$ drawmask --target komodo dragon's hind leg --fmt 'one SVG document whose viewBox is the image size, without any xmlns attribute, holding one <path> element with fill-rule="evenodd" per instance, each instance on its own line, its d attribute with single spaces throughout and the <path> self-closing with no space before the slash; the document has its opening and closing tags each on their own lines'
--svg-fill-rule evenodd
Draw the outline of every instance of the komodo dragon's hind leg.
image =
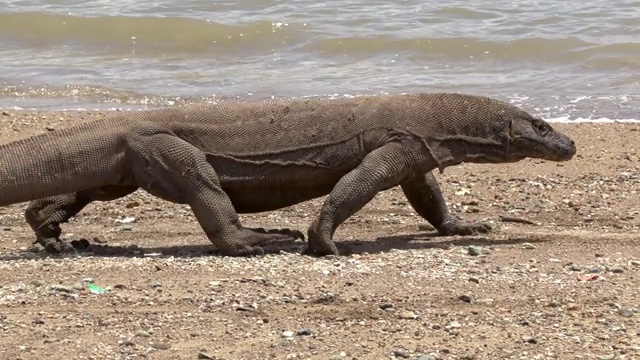
<svg viewBox="0 0 640 360">
<path fill-rule="evenodd" d="M 416 174 L 401 183 L 401 187 L 405 195 L 415 211 L 435 227 L 440 235 L 470 235 L 478 233 L 488 233 L 491 229 L 491 225 L 484 223 L 466 223 L 455 218 L 450 214 L 446 206 L 445 200 L 435 177 L 432 172 L 425 174 Z"/>
<path fill-rule="evenodd" d="M 85 207 L 90 203 L 94 201 L 110 201 L 123 197 L 132 193 L 139 188 L 136 186 L 111 186 L 103 188 L 66 194 L 30 201 L 25 211 L 25 216 L 27 221 L 35 233 L 36 237 L 36 243 L 40 244 L 48 253 L 59 253 L 70 247 L 67 244 L 60 240 L 61 230 L 60 224 L 65 223 L 72 217 L 76 215 Z M 260 234 L 275 233 L 296 238 L 304 239 L 304 235 L 300 231 L 287 229 L 272 229 L 266 230 L 262 228 L 255 228 L 250 230 Z"/>
<path fill-rule="evenodd" d="M 294 232 L 281 231 L 263 232 L 243 227 L 228 195 L 222 190 L 220 182 L 214 168 L 207 161 L 205 153 L 186 141 L 174 136 L 162 134 L 142 135 L 132 134 L 127 143 L 129 147 L 124 154 L 137 184 L 150 193 L 166 200 L 189 204 L 198 222 L 211 242 L 225 255 L 234 256 L 260 255 L 264 253 L 261 247 L 253 246 L 271 241 L 294 240 L 298 237 Z"/>
<path fill-rule="evenodd" d="M 78 213 L 92 201 L 110 201 L 128 195 L 136 190 L 138 186 L 108 186 L 108 187 L 66 194 L 35 200 L 30 202 L 25 211 L 25 216 L 27 221 L 36 235 L 36 242 L 43 246 L 47 252 L 54 253 L 59 253 L 69 246 L 60 240 L 61 230 L 60 224 L 66 222 Z"/>
</svg>

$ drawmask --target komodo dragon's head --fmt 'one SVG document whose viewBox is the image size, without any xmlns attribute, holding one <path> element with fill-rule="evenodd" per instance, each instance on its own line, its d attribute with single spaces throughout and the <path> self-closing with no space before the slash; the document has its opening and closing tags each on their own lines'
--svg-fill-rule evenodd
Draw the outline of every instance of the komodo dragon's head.
<svg viewBox="0 0 640 360">
<path fill-rule="evenodd" d="M 554 161 L 566 161 L 571 159 L 576 152 L 576 147 L 574 141 L 567 136 L 553 129 L 550 124 L 539 118 L 534 117 L 526 112 L 519 110 L 512 117 L 508 119 L 508 127 L 506 139 L 508 147 L 508 151 L 513 152 L 514 156 L 537 158 Z"/>
<path fill-rule="evenodd" d="M 445 134 L 445 138 L 457 143 L 458 154 L 468 162 L 485 162 L 494 163 L 513 162 L 528 158 L 536 158 L 554 161 L 563 161 L 570 160 L 576 152 L 575 142 L 567 136 L 553 129 L 547 122 L 505 102 L 489 98 L 458 94 L 442 94 L 436 107 L 445 106 L 434 110 L 438 114 L 446 114 L 442 117 L 447 120 L 435 123 L 436 133 Z"/>
</svg>

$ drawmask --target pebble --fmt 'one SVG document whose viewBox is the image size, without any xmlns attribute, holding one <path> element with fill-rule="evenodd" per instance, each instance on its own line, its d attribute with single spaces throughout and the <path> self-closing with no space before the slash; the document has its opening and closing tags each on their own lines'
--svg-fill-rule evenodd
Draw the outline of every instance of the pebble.
<svg viewBox="0 0 640 360">
<path fill-rule="evenodd" d="M 160 282 L 156 281 L 152 281 L 148 283 L 151 288 L 157 288 L 162 286 L 162 284 Z"/>
<path fill-rule="evenodd" d="M 586 272 L 592 274 L 596 274 L 601 272 L 601 269 L 597 267 L 592 267 L 594 268 L 591 268 Z"/>
<path fill-rule="evenodd" d="M 409 358 L 410 356 L 407 352 L 399 349 L 397 349 L 393 351 L 393 355 L 400 358 Z"/>
<path fill-rule="evenodd" d="M 160 350 L 166 350 L 170 349 L 172 345 L 169 343 L 159 342 L 157 343 L 152 343 L 150 346 L 155 349 Z"/>
<path fill-rule="evenodd" d="M 618 314 L 623 317 L 632 317 L 634 314 L 634 312 L 630 309 L 621 308 L 618 310 Z"/>
<path fill-rule="evenodd" d="M 417 317 L 417 316 L 414 312 L 404 310 L 406 311 L 401 311 L 398 315 L 399 318 L 402 319 L 416 319 Z"/>
<path fill-rule="evenodd" d="M 575 264 L 571 264 L 569 267 L 569 270 L 579 272 L 577 271 L 582 271 L 582 269 L 579 265 Z"/>
<path fill-rule="evenodd" d="M 147 338 L 151 336 L 151 334 L 145 331 L 138 331 L 136 334 L 136 336 L 141 337 L 145 337 Z"/>
<path fill-rule="evenodd" d="M 77 283 L 73 285 L 72 288 L 76 290 L 80 291 L 84 290 L 84 285 L 80 283 Z"/>
<path fill-rule="evenodd" d="M 576 310 L 580 307 L 575 303 L 568 303 L 567 306 L 567 310 L 572 311 Z"/>
<path fill-rule="evenodd" d="M 293 336 L 294 334 L 294 332 L 292 331 L 284 331 L 282 334 L 282 336 L 288 338 Z"/>
<path fill-rule="evenodd" d="M 311 330 L 307 328 L 302 328 L 297 330 L 297 335 L 300 336 L 306 336 L 311 335 Z"/>
<path fill-rule="evenodd" d="M 625 271 L 621 268 L 617 267 L 613 268 L 612 268 L 609 270 L 613 273 L 622 273 Z"/>
<path fill-rule="evenodd" d="M 67 293 L 71 293 L 75 290 L 72 287 L 58 284 L 54 284 L 56 285 L 51 285 L 51 290 L 61 292 Z"/>
<path fill-rule="evenodd" d="M 630 261 L 630 265 L 635 266 L 640 266 L 640 261 L 635 260 L 631 260 L 633 261 Z"/>
<path fill-rule="evenodd" d="M 432 356 L 428 355 L 421 355 L 416 359 L 419 360 L 435 360 Z"/>
<path fill-rule="evenodd" d="M 435 229 L 431 224 L 427 223 L 422 223 L 418 224 L 418 229 L 421 231 L 434 231 Z"/>
<path fill-rule="evenodd" d="M 201 360 L 213 360 L 214 358 L 205 351 L 200 351 L 197 358 Z"/>
<path fill-rule="evenodd" d="M 481 254 L 481 248 L 477 246 L 472 245 L 467 248 L 467 250 L 469 255 L 473 256 L 477 256 Z"/>
<path fill-rule="evenodd" d="M 531 344 L 537 344 L 537 340 L 533 337 L 529 337 L 525 336 L 524 338 L 523 336 L 523 341 L 528 343 Z"/>
<path fill-rule="evenodd" d="M 600 360 L 611 360 L 615 359 L 616 353 L 608 355 L 604 355 L 598 356 L 598 358 Z"/>
<path fill-rule="evenodd" d="M 392 309 L 393 307 L 393 305 L 389 303 L 383 303 L 379 305 L 379 308 L 383 310 Z"/>
<path fill-rule="evenodd" d="M 469 303 L 473 300 L 472 299 L 471 296 L 465 294 L 460 296 L 459 295 L 458 299 L 464 302 Z"/>
<path fill-rule="evenodd" d="M 251 312 L 255 311 L 255 309 L 251 307 L 247 306 L 237 306 L 236 309 L 238 311 L 242 311 Z"/>
<path fill-rule="evenodd" d="M 479 278 L 475 277 L 469 277 L 469 281 L 474 283 L 479 284 L 480 282 Z"/>
<path fill-rule="evenodd" d="M 527 242 L 522 244 L 522 248 L 527 250 L 531 250 L 536 248 L 536 246 L 532 244 Z"/>
</svg>

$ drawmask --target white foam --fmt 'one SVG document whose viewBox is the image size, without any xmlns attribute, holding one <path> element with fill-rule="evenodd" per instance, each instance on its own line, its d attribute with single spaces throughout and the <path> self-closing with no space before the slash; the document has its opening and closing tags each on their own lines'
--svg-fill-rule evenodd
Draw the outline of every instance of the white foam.
<svg viewBox="0 0 640 360">
<path fill-rule="evenodd" d="M 585 118 L 581 117 L 575 118 L 571 118 L 567 116 L 559 116 L 561 117 L 545 118 L 546 121 L 553 123 L 640 123 L 640 119 L 612 119 L 603 117 L 597 118 Z"/>
</svg>

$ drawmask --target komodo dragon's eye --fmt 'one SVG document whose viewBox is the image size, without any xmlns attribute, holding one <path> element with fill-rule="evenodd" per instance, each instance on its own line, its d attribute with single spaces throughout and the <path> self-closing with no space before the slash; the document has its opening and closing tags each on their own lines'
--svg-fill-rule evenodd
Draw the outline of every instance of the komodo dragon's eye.
<svg viewBox="0 0 640 360">
<path fill-rule="evenodd" d="M 548 130 L 548 128 L 545 123 L 539 121 L 535 121 L 534 126 L 538 132 L 540 132 L 543 136 Z"/>
</svg>

